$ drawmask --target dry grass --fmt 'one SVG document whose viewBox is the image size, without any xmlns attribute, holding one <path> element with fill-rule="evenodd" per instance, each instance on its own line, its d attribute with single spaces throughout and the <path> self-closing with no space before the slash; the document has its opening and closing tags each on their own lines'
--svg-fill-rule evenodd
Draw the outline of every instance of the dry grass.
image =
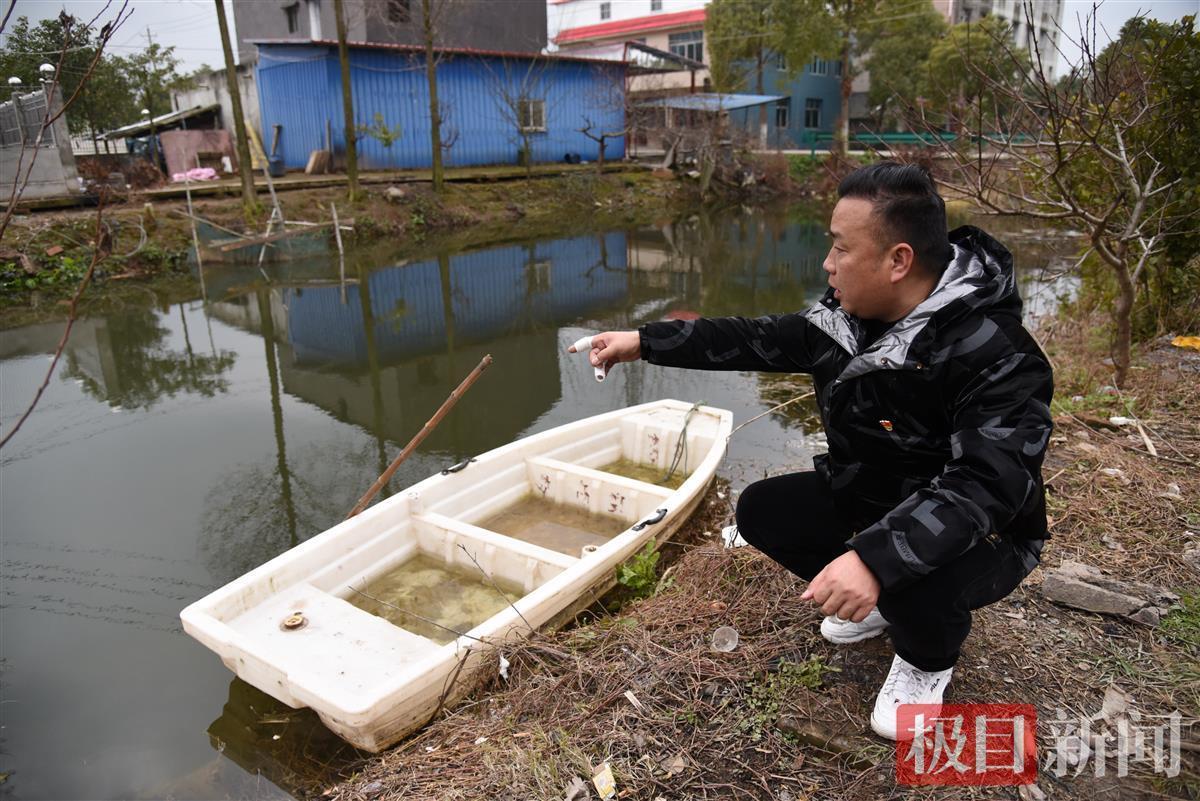
<svg viewBox="0 0 1200 801">
<path fill-rule="evenodd" d="M 357 774 L 323 793 L 335 799 L 562 799 L 572 781 L 606 760 L 612 766 L 621 798 L 819 799 L 1017 797 L 1016 788 L 919 790 L 895 784 L 892 747 L 870 734 L 865 722 L 891 656 L 886 638 L 840 649 L 818 637 L 818 610 L 798 599 L 804 583 L 750 549 L 726 550 L 712 536 L 730 512 L 715 490 L 681 535 L 684 541 L 657 594 L 505 653 L 512 665 L 508 683 L 489 675 L 472 699 L 387 753 L 359 765 Z M 1196 500 L 1200 495 L 1200 432 L 1192 416 L 1200 399 L 1200 361 L 1161 345 L 1141 355 L 1128 387 L 1119 395 L 1103 389 L 1107 373 L 1088 325 L 1074 325 L 1043 336 L 1058 368 L 1057 426 L 1047 463 L 1053 539 L 1044 553 L 1043 570 L 1071 557 L 1195 596 L 1200 577 L 1181 556 L 1200 523 Z M 947 698 L 953 702 L 1022 702 L 1035 704 L 1044 723 L 1058 714 L 1095 714 L 1110 684 L 1127 691 L 1143 715 L 1182 711 L 1184 743 L 1200 741 L 1200 622 L 1196 605 L 1171 615 L 1160 629 L 1057 607 L 1040 597 L 1041 569 L 1010 597 L 980 612 Z M 1124 778 L 1109 775 L 1058 778 L 1043 769 L 1038 784 L 1050 799 L 1200 798 L 1200 759 L 1185 747 L 1182 774 L 1170 781 L 1140 765 Z M 1162 458 L 1148 456 L 1141 437 L 1098 425 L 1112 415 L 1133 413 L 1145 422 Z M 733 625 L 742 640 L 733 653 L 714 653 L 708 638 L 719 625 Z M 1122 469 L 1128 485 L 1097 472 L 1104 467 Z M 1184 501 L 1158 496 L 1174 481 Z M 1045 725 L 1039 732 L 1043 760 L 1050 743 Z"/>
</svg>

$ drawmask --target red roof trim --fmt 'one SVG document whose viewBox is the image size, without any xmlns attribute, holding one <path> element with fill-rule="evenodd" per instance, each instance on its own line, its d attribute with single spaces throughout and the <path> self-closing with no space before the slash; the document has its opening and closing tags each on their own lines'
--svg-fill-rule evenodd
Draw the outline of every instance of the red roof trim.
<svg viewBox="0 0 1200 801">
<path fill-rule="evenodd" d="M 554 40 L 559 44 L 614 37 L 637 32 L 684 26 L 691 24 L 703 24 L 706 17 L 706 9 L 702 8 L 693 10 L 668 14 L 658 14 L 631 19 L 614 21 L 562 30 Z"/>
</svg>

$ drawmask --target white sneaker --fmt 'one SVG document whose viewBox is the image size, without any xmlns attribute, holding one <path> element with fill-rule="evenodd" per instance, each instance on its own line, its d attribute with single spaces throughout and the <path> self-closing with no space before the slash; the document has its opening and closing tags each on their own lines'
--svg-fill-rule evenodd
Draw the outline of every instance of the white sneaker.
<svg viewBox="0 0 1200 801">
<path fill-rule="evenodd" d="M 890 624 L 880 613 L 877 608 L 873 608 L 864 620 L 858 623 L 835 616 L 826 616 L 820 625 L 820 632 L 825 639 L 836 644 L 849 644 L 872 638 L 882 633 Z"/>
<path fill-rule="evenodd" d="M 952 676 L 953 668 L 934 672 L 921 671 L 896 654 L 889 673 L 877 698 L 871 717 L 871 727 L 878 734 L 890 740 L 912 739 L 912 731 L 898 733 L 896 720 L 898 707 L 904 704 L 919 704 L 936 705 L 940 711 L 944 691 Z"/>
<path fill-rule="evenodd" d="M 722 533 L 722 538 L 725 548 L 731 548 L 740 547 L 748 545 L 747 541 L 739 533 L 736 525 L 731 525 L 723 528 Z"/>
</svg>

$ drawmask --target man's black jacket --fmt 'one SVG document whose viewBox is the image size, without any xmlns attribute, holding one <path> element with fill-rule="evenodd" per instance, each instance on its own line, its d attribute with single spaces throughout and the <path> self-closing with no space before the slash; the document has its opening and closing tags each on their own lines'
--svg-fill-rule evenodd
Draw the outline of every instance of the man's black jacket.
<svg viewBox="0 0 1200 801">
<path fill-rule="evenodd" d="M 983 231 L 967 225 L 950 233 L 955 254 L 931 295 L 874 342 L 868 342 L 862 322 L 842 310 L 831 291 L 808 311 L 757 318 L 717 318 L 649 323 L 640 328 L 642 358 L 656 364 L 688 368 L 811 373 L 830 451 L 814 459 L 815 468 L 829 482 L 836 507 L 855 532 L 848 542 L 888 590 L 900 589 L 950 561 L 992 533 L 1012 538 L 1022 548 L 1029 571 L 1036 565 L 1047 529 L 1041 465 L 1051 429 L 1052 372 L 1047 359 L 1023 325 L 1011 254 Z M 796 526 L 801 527 L 805 510 L 796 509 Z"/>
</svg>

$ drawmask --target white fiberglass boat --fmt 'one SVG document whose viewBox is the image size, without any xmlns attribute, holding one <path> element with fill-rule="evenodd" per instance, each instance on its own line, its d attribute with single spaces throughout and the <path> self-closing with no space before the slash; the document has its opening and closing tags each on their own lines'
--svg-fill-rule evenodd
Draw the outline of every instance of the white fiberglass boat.
<svg viewBox="0 0 1200 801">
<path fill-rule="evenodd" d="M 359 748 L 377 752 L 400 740 L 466 691 L 472 671 L 497 660 L 495 649 L 538 628 L 563 624 L 613 586 L 616 567 L 653 540 L 660 545 L 697 507 L 723 456 L 733 421 L 729 411 L 664 399 L 592 417 L 518 440 L 418 483 L 292 549 L 187 607 L 180 614 L 185 631 L 215 652 L 242 679 L 294 708 L 311 707 L 329 728 Z"/>
</svg>

